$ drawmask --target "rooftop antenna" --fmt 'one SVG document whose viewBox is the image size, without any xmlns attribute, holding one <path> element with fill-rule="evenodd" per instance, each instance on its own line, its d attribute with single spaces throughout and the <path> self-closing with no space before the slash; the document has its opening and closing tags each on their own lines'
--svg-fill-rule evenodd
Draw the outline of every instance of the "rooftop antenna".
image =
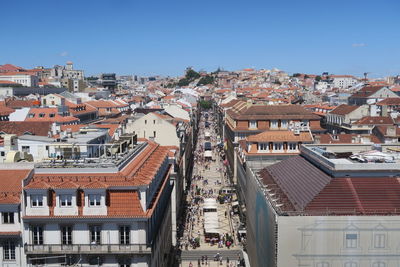
<svg viewBox="0 0 400 267">
<path fill-rule="evenodd" d="M 365 81 L 367 81 L 367 75 L 371 72 L 364 72 L 364 75 L 363 73 Z"/>
</svg>

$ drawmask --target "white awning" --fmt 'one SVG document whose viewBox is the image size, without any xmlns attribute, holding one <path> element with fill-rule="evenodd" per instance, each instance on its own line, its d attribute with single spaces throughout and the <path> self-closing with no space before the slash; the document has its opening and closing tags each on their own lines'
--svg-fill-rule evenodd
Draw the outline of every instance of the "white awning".
<svg viewBox="0 0 400 267">
<path fill-rule="evenodd" d="M 212 151 L 207 150 L 207 151 L 204 152 L 204 157 L 207 158 L 212 158 Z"/>
</svg>

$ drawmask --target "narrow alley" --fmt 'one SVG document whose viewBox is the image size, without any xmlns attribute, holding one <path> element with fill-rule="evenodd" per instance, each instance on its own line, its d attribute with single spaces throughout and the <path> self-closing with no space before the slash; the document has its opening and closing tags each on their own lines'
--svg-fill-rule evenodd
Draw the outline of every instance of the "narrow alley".
<svg viewBox="0 0 400 267">
<path fill-rule="evenodd" d="M 241 242 L 238 240 L 237 229 L 239 225 L 239 219 L 237 207 L 237 197 L 234 186 L 230 182 L 227 175 L 226 167 L 223 160 L 223 148 L 220 136 L 217 135 L 215 119 L 212 111 L 202 113 L 199 125 L 199 130 L 196 150 L 194 153 L 194 163 L 190 189 L 187 195 L 187 207 L 186 216 L 184 219 L 184 230 L 183 235 L 178 243 L 181 251 L 180 266 L 226 266 L 230 267 L 242 266 L 243 256 Z"/>
</svg>

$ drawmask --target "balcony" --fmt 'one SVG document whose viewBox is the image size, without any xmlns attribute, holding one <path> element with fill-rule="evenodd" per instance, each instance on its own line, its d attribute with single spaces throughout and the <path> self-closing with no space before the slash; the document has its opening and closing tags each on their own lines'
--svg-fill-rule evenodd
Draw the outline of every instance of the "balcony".
<svg viewBox="0 0 400 267">
<path fill-rule="evenodd" d="M 103 254 L 107 253 L 122 254 L 151 254 L 151 248 L 144 244 L 126 244 L 128 245 L 120 244 L 98 244 L 94 245 L 86 244 L 81 244 L 63 245 L 57 244 L 35 245 L 31 245 L 25 244 L 25 253 L 30 255 L 37 254 L 94 254 Z"/>
</svg>

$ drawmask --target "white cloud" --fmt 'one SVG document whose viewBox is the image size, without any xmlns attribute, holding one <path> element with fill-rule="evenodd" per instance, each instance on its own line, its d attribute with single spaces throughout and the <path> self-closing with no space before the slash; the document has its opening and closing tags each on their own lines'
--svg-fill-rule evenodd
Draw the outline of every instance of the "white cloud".
<svg viewBox="0 0 400 267">
<path fill-rule="evenodd" d="M 64 57 L 68 56 L 68 52 L 64 51 L 60 53 L 61 58 L 62 57 Z"/>
<path fill-rule="evenodd" d="M 364 43 L 356 43 L 352 44 L 352 47 L 364 47 L 367 45 Z"/>
</svg>

